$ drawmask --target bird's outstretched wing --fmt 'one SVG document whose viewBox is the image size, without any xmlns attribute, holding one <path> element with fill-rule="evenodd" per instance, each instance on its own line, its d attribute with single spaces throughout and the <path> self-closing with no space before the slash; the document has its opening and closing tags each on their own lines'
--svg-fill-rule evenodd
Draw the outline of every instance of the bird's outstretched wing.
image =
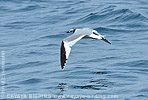
<svg viewBox="0 0 148 100">
<path fill-rule="evenodd" d="M 61 68 L 64 69 L 64 67 L 69 56 L 71 49 L 72 46 L 78 41 L 86 35 L 76 34 L 72 34 L 72 35 L 64 39 L 61 44 L 61 50 L 60 51 L 61 55 L 60 53 L 61 59 Z"/>
</svg>

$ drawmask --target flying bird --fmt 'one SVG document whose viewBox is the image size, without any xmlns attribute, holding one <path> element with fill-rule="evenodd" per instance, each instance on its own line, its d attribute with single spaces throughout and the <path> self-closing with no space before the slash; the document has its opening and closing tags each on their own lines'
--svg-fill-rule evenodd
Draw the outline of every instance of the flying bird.
<svg viewBox="0 0 148 100">
<path fill-rule="evenodd" d="M 86 36 L 90 36 L 88 37 L 95 39 L 100 39 L 110 44 L 112 43 L 110 42 L 106 39 L 100 34 L 95 30 L 88 28 L 84 28 L 80 29 L 69 29 L 71 30 L 66 33 L 73 33 L 72 35 L 62 40 L 60 52 L 60 54 L 61 60 L 60 58 L 61 62 L 61 68 L 64 69 L 65 65 L 70 53 L 71 49 L 71 48 L 75 43 L 81 39 Z"/>
</svg>

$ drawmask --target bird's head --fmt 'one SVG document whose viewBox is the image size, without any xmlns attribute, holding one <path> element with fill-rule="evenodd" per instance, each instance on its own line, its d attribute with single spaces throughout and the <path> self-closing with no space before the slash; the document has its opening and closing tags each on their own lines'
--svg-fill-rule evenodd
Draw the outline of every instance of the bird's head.
<svg viewBox="0 0 148 100">
<path fill-rule="evenodd" d="M 66 32 L 68 33 L 73 33 L 77 30 L 75 29 L 70 29 L 70 30 Z"/>
</svg>

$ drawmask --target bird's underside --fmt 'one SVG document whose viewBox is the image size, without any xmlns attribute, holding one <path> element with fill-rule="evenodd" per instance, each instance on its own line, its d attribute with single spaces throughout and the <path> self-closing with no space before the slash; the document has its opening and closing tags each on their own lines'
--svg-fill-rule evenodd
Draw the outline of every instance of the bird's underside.
<svg viewBox="0 0 148 100">
<path fill-rule="evenodd" d="M 82 29 L 72 29 L 69 31 L 67 32 L 72 32 L 74 33 L 70 36 L 64 39 L 63 40 L 61 44 L 61 48 L 60 52 L 61 58 L 60 56 L 61 62 L 61 68 L 64 69 L 65 65 L 70 53 L 71 49 L 71 48 L 75 43 L 81 39 L 86 36 L 88 36 L 94 39 L 101 39 L 106 42 L 110 44 L 112 43 L 110 42 L 101 35 L 96 31 L 88 28 L 84 28 Z"/>
</svg>

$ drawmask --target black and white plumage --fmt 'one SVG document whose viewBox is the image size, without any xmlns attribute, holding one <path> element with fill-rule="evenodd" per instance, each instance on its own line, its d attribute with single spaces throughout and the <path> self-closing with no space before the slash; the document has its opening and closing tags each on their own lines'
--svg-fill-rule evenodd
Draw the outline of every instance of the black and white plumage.
<svg viewBox="0 0 148 100">
<path fill-rule="evenodd" d="M 70 36 L 64 39 L 63 40 L 61 44 L 61 55 L 60 53 L 61 59 L 61 68 L 64 69 L 64 67 L 69 56 L 71 49 L 72 46 L 78 41 L 85 36 L 88 36 L 94 39 L 99 39 L 103 40 L 108 43 L 111 44 L 111 42 L 110 42 L 101 35 L 95 30 L 88 28 L 84 28 L 80 29 L 72 29 L 66 33 L 72 33 L 70 32 L 74 33 Z"/>
</svg>

